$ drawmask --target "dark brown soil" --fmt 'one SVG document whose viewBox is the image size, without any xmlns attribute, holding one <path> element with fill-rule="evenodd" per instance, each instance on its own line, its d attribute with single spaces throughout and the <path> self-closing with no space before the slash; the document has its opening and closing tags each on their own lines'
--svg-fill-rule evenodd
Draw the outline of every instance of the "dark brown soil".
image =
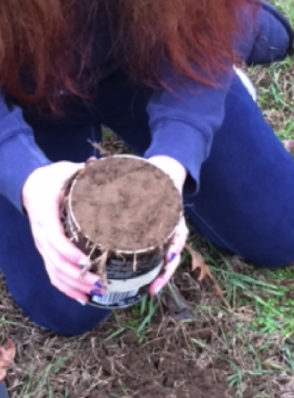
<svg viewBox="0 0 294 398">
<path fill-rule="evenodd" d="M 79 177 L 72 192 L 72 208 L 76 219 L 85 235 L 93 242 L 105 250 L 127 250 L 134 251 L 154 246 L 161 246 L 173 231 L 179 219 L 182 208 L 180 195 L 169 177 L 153 165 L 134 158 L 118 158 L 111 157 L 91 163 Z"/>
<path fill-rule="evenodd" d="M 101 396 L 101 397 L 118 396 L 121 391 L 122 381 L 124 387 L 129 393 L 126 397 L 137 397 L 152 398 L 156 397 L 167 398 L 190 398 L 194 397 L 201 398 L 224 398 L 229 396 L 229 389 L 226 380 L 226 372 L 216 364 L 215 368 L 206 366 L 202 368 L 196 365 L 192 354 L 189 360 L 189 354 L 184 335 L 173 336 L 167 336 L 168 329 L 154 340 L 142 345 L 138 344 L 138 340 L 134 332 L 130 331 L 125 334 L 121 339 L 121 344 L 127 348 L 128 354 L 123 358 L 123 362 L 118 366 L 113 363 L 109 357 L 108 351 L 100 353 L 100 358 L 106 357 L 101 360 L 104 375 L 113 376 L 118 376 L 120 370 L 123 370 L 124 375 L 123 379 L 116 377 L 112 377 Z"/>
</svg>

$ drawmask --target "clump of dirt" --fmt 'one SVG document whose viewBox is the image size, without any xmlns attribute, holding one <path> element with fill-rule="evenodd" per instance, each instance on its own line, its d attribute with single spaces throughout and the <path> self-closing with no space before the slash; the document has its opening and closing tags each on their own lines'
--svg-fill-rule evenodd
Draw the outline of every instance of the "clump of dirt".
<svg viewBox="0 0 294 398">
<path fill-rule="evenodd" d="M 145 248 L 162 246 L 173 231 L 178 222 L 182 209 L 181 197 L 168 175 L 149 163 L 133 157 L 109 157 L 102 160 L 91 162 L 77 178 L 74 184 L 71 195 L 71 207 L 75 218 L 81 229 L 82 233 L 101 248 L 108 251 L 138 251 Z"/>
</svg>

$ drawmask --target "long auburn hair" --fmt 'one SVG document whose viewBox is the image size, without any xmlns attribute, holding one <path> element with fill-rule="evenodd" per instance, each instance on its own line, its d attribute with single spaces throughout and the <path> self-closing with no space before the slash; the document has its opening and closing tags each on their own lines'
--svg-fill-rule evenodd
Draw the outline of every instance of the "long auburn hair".
<svg viewBox="0 0 294 398">
<path fill-rule="evenodd" d="M 164 61 L 168 60 L 178 76 L 185 76 L 208 85 L 214 85 L 216 73 L 224 72 L 232 62 L 236 62 L 236 55 L 233 50 L 233 39 L 241 28 L 238 22 L 236 9 L 248 4 L 248 0 L 1 0 L 0 9 L 0 79 L 2 87 L 20 102 L 36 103 L 45 102 L 52 109 L 58 109 L 58 91 L 66 90 L 77 97 L 88 96 L 96 69 L 93 65 L 93 43 L 97 38 L 89 27 L 94 26 L 103 18 L 108 18 L 113 45 L 112 51 L 131 78 L 150 86 L 167 84 L 162 79 L 161 68 Z"/>
</svg>

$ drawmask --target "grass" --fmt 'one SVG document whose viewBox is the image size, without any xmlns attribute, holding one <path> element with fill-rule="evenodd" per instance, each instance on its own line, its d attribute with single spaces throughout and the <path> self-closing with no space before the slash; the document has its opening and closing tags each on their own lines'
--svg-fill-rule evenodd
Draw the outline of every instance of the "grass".
<svg viewBox="0 0 294 398">
<path fill-rule="evenodd" d="M 294 267 L 276 271 L 256 269 L 237 258 L 219 251 L 193 233 L 190 239 L 193 246 L 200 250 L 225 293 L 226 300 L 230 303 L 233 311 L 228 311 L 221 300 L 215 296 L 209 284 L 199 283 L 189 270 L 190 262 L 188 253 L 183 252 L 181 270 L 160 298 L 147 298 L 129 310 L 116 312 L 109 322 L 97 329 L 77 338 L 66 339 L 42 330 L 28 321 L 18 309 L 6 292 L 4 282 L 0 280 L 1 301 L 0 306 L 0 342 L 8 335 L 12 337 L 18 347 L 16 362 L 7 379 L 12 398 L 74 397 L 85 398 L 99 397 L 128 398 L 140 396 L 149 398 L 150 382 L 161 397 L 165 390 L 168 397 L 172 398 L 175 385 L 179 388 L 186 385 L 190 396 L 200 397 L 200 392 L 193 389 L 208 375 L 213 375 L 212 385 L 219 381 L 218 375 L 223 371 L 226 383 L 233 389 L 227 396 L 237 398 L 294 398 Z M 266 68 L 256 67 L 248 71 L 258 89 L 259 104 L 266 118 L 281 139 L 294 139 L 294 73 L 293 58 Z M 294 0 L 281 0 L 273 2 L 294 22 Z M 216 390 L 209 390 L 209 385 L 205 385 L 208 398 L 214 396 Z M 143 377 L 152 375 L 152 381 L 144 383 Z M 175 384 L 169 391 L 169 374 Z M 184 302 L 178 301 L 178 289 L 184 298 Z M 176 353 L 177 361 L 173 363 L 172 352 Z M 177 370 L 177 364 L 182 362 L 183 367 Z M 179 396 L 185 398 L 185 388 Z M 189 376 L 189 369 L 196 372 Z"/>
<path fill-rule="evenodd" d="M 232 339 L 239 352 L 226 357 L 230 365 L 231 372 L 228 378 L 229 385 L 234 386 L 236 397 L 247 397 L 246 392 L 251 385 L 256 383 L 255 378 L 277 380 L 281 377 L 290 381 L 294 375 L 293 335 L 294 331 L 294 301 L 291 297 L 294 283 L 294 268 L 274 271 L 264 270 L 256 270 L 248 264 L 243 263 L 238 259 L 222 253 L 195 236 L 194 247 L 200 247 L 211 269 L 226 292 L 226 299 L 231 303 L 233 310 L 232 315 L 233 322 L 231 329 L 221 333 L 217 355 L 222 352 L 222 348 L 227 349 L 232 348 Z M 260 393 L 252 391 L 248 397 L 263 397 L 284 396 L 280 390 L 278 395 L 273 395 L 272 382 L 270 388 L 263 387 Z M 202 307 L 202 311 L 207 311 L 213 318 L 216 314 L 211 314 L 211 307 Z M 294 389 L 290 388 L 285 396 L 294 397 Z M 197 344 L 204 344 L 198 340 Z M 208 349 L 207 345 L 203 345 Z"/>
<path fill-rule="evenodd" d="M 152 319 L 158 307 L 157 299 L 153 297 L 145 297 L 140 303 L 131 308 L 132 318 L 120 325 L 120 318 L 115 315 L 114 313 L 114 317 L 120 327 L 114 332 L 106 338 L 107 341 L 112 339 L 118 336 L 128 330 L 132 330 L 137 337 L 139 342 L 144 341 L 146 330 Z"/>
</svg>

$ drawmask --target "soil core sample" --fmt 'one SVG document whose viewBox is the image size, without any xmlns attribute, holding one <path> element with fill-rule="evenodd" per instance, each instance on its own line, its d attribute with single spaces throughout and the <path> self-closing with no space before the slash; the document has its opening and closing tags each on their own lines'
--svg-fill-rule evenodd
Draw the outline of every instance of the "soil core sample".
<svg viewBox="0 0 294 398">
<path fill-rule="evenodd" d="M 109 308 L 119 308 L 128 306 L 140 300 L 147 293 L 149 285 L 159 273 L 163 265 L 163 260 L 183 211 L 181 197 L 179 192 L 168 175 L 144 159 L 126 155 L 116 155 L 92 161 L 69 181 L 65 203 L 65 227 L 67 236 L 91 259 L 91 271 L 96 273 L 107 282 L 108 288 L 107 294 L 101 298 L 92 298 L 97 305 Z"/>
</svg>

